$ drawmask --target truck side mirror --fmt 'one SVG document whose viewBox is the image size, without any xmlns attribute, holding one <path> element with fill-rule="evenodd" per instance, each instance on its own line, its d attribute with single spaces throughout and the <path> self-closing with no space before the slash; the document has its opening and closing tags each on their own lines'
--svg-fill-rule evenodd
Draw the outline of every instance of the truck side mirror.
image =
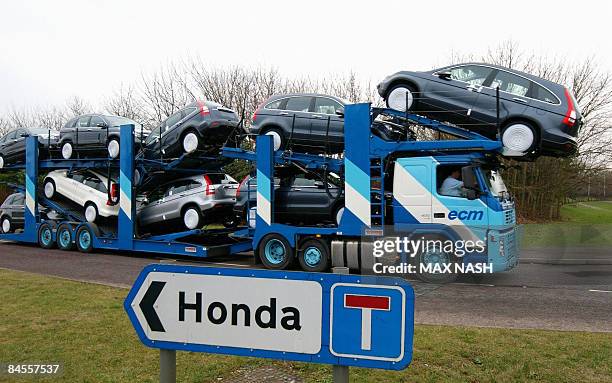
<svg viewBox="0 0 612 383">
<path fill-rule="evenodd" d="M 461 169 L 463 183 L 465 188 L 471 190 L 476 191 L 480 191 L 480 187 L 474 171 L 474 168 L 471 166 L 466 166 Z"/>
</svg>

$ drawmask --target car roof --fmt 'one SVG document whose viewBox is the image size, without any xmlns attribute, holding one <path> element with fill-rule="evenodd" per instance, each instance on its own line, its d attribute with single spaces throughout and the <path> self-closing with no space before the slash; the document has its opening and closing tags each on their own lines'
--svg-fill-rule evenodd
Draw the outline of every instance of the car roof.
<svg viewBox="0 0 612 383">
<path fill-rule="evenodd" d="M 289 97 L 298 97 L 302 96 L 307 97 L 325 97 L 333 99 L 345 105 L 346 101 L 336 96 L 320 93 L 283 93 L 281 94 L 275 94 L 269 97 L 266 101 L 267 104 L 267 102 Z"/>
<path fill-rule="evenodd" d="M 495 69 L 502 70 L 524 77 L 528 79 L 539 83 L 543 85 L 552 86 L 563 87 L 563 85 L 554 82 L 534 75 L 529 73 L 524 72 L 514 69 L 494 64 L 479 62 L 467 62 L 465 63 L 458 63 L 435 69 L 429 72 L 437 72 L 443 69 L 452 68 L 460 66 L 470 65 L 474 65 L 490 67 Z"/>
</svg>

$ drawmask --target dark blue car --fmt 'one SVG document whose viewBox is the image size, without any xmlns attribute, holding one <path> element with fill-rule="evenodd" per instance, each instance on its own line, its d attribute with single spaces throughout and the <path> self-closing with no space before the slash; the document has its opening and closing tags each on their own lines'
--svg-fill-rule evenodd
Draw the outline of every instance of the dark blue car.
<svg viewBox="0 0 612 383">
<path fill-rule="evenodd" d="M 501 137 L 506 153 L 513 157 L 541 155 L 563 156 L 572 155 L 576 150 L 576 137 L 583 120 L 579 108 L 572 92 L 565 86 L 525 73 L 499 66 L 479 63 L 464 63 L 424 72 L 408 71 L 398 72 L 384 79 L 377 88 L 389 108 L 416 113 L 440 120 L 449 122 L 492 138 L 497 136 L 498 109 Z M 499 88 L 499 109 L 497 105 L 496 88 Z"/>
</svg>

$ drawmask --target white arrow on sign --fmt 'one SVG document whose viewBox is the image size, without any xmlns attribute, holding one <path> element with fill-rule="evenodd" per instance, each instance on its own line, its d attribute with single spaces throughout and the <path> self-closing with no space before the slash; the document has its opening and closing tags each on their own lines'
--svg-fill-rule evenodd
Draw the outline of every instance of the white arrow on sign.
<svg viewBox="0 0 612 383">
<path fill-rule="evenodd" d="M 180 274 L 164 272 L 151 272 L 146 277 L 131 304 L 139 323 L 148 339 L 158 341 L 259 349 L 263 350 L 317 354 L 321 348 L 322 306 L 322 288 L 319 283 L 310 281 L 195 274 Z"/>
</svg>

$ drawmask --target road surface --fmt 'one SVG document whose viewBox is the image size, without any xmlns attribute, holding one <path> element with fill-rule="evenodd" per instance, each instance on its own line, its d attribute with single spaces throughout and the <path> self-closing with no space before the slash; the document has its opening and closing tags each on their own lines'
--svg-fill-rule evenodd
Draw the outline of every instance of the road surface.
<svg viewBox="0 0 612 383">
<path fill-rule="evenodd" d="M 521 263 L 517 268 L 510 272 L 484 276 L 478 284 L 469 279 L 446 285 L 434 285 L 413 281 L 416 296 L 415 323 L 474 326 L 612 332 L 612 265 L 553 265 Z M 215 265 L 230 267 L 255 267 L 252 256 L 247 254 L 215 259 L 211 261 L 196 261 L 189 259 L 168 259 L 161 255 L 130 255 L 126 253 L 103 253 L 85 254 L 55 250 L 44 250 L 35 246 L 0 243 L 0 268 L 10 269 L 128 288 L 146 264 L 164 262 L 175 262 L 180 264 Z"/>
</svg>

